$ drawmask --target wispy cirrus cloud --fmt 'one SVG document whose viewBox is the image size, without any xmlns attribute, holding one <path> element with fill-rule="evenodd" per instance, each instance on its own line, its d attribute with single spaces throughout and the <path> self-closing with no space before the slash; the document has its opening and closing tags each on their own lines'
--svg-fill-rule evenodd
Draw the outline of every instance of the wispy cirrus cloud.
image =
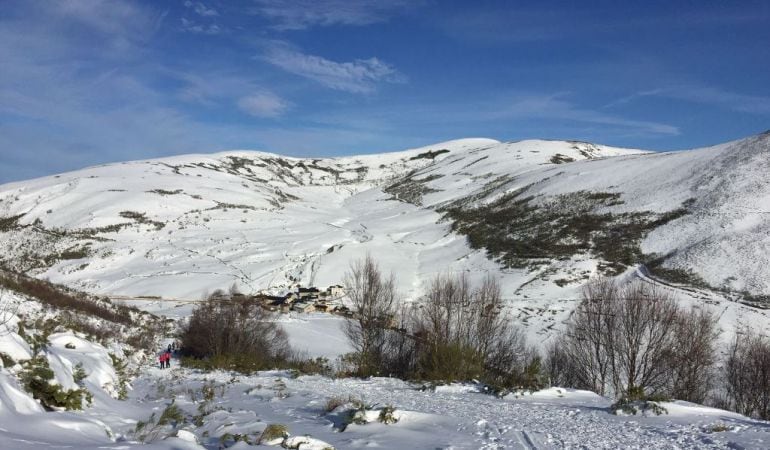
<svg viewBox="0 0 770 450">
<path fill-rule="evenodd" d="M 266 46 L 265 52 L 261 55 L 262 59 L 286 71 L 305 78 L 313 80 L 329 88 L 352 93 L 373 93 L 379 83 L 398 83 L 405 82 L 407 78 L 392 66 L 374 57 L 366 59 L 358 59 L 347 62 L 337 62 L 318 56 L 304 53 L 292 45 L 281 41 L 273 41 Z"/>
<path fill-rule="evenodd" d="M 679 127 L 657 122 L 630 119 L 620 116 L 614 115 L 591 109 L 581 108 L 564 99 L 565 94 L 558 93 L 553 95 L 528 97 L 516 100 L 492 113 L 492 116 L 516 118 L 531 118 L 553 120 L 562 120 L 603 125 L 624 129 L 638 133 L 675 136 L 680 134 Z"/>
<path fill-rule="evenodd" d="M 47 3 L 51 6 L 44 14 L 49 17 L 57 17 L 61 19 L 77 22 L 94 30 L 114 36 L 130 37 L 136 39 L 147 37 L 146 33 L 148 29 L 156 28 L 155 24 L 160 17 L 157 13 L 131 2 L 100 0 L 63 0 L 63 1 Z"/>
<path fill-rule="evenodd" d="M 198 34 L 215 35 L 219 34 L 223 31 L 221 27 L 217 24 L 213 23 L 206 25 L 197 22 L 193 20 L 187 19 L 183 17 L 181 19 L 182 29 L 188 32 Z"/>
<path fill-rule="evenodd" d="M 652 89 L 634 93 L 611 102 L 605 106 L 607 108 L 630 103 L 644 98 L 655 97 L 672 99 L 715 106 L 734 111 L 755 114 L 770 114 L 770 97 L 743 94 L 706 86 L 679 85 L 670 87 Z"/>
<path fill-rule="evenodd" d="M 196 34 L 217 35 L 223 32 L 224 28 L 215 21 L 220 15 L 216 9 L 210 7 L 199 1 L 186 0 L 183 5 L 197 17 L 190 18 L 190 17 L 180 17 L 183 32 L 184 31 Z"/>
<path fill-rule="evenodd" d="M 244 112 L 255 117 L 266 118 L 276 118 L 284 114 L 289 108 L 289 103 L 280 97 L 269 91 L 264 91 L 251 94 L 238 99 L 237 106 Z"/>
<path fill-rule="evenodd" d="M 272 28 L 283 31 L 290 30 L 300 30 L 316 26 L 347 25 L 361 26 L 385 21 L 403 10 L 420 5 L 420 1 L 396 0 L 298 0 L 289 2 L 281 0 L 254 0 L 255 4 L 251 11 L 268 19 L 273 22 Z"/>
<path fill-rule="evenodd" d="M 184 1 L 184 6 L 193 10 L 197 14 L 202 17 L 219 16 L 219 12 L 215 9 L 207 6 L 203 3 L 198 1 L 194 2 L 189 0 Z"/>
</svg>

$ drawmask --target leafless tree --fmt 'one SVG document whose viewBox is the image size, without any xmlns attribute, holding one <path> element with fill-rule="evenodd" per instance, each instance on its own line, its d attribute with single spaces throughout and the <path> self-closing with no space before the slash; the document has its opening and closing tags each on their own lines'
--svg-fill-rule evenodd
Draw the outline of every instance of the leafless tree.
<svg viewBox="0 0 770 450">
<path fill-rule="evenodd" d="M 614 369 L 615 392 L 627 396 L 639 393 L 652 394 L 664 394 L 671 360 L 675 352 L 676 322 L 679 311 L 676 301 L 664 292 L 651 285 L 637 282 L 628 285 L 622 289 L 616 307 L 614 346 L 615 355 L 613 359 Z"/>
<path fill-rule="evenodd" d="M 404 304 L 398 306 L 395 310 L 393 327 L 386 331 L 384 348 L 380 371 L 383 375 L 394 376 L 405 378 L 410 376 L 415 373 L 417 364 L 418 347 L 418 343 L 411 331 L 414 323 L 414 304 Z"/>
<path fill-rule="evenodd" d="M 495 278 L 488 276 L 476 290 L 465 274 L 457 276 L 441 275 L 434 278 L 423 301 L 414 318 L 414 333 L 419 337 L 418 356 L 418 366 L 422 376 L 429 378 L 458 379 L 481 378 L 499 385 L 519 384 L 525 366 L 537 355 L 526 344 L 524 334 L 512 324 L 509 317 L 504 314 L 500 286 Z"/>
<path fill-rule="evenodd" d="M 387 332 L 393 322 L 397 296 L 395 285 L 395 279 L 392 274 L 386 277 L 382 273 L 378 265 L 371 256 L 367 255 L 364 259 L 354 262 L 345 276 L 345 283 L 348 297 L 355 315 L 344 324 L 344 332 L 359 358 L 359 372 L 365 376 L 376 374 L 381 366 L 385 351 Z"/>
<path fill-rule="evenodd" d="M 724 368 L 725 382 L 728 399 L 733 410 L 745 415 L 757 417 L 766 420 L 770 420 L 770 339 L 749 330 L 740 330 L 729 349 L 727 361 Z"/>
<path fill-rule="evenodd" d="M 616 312 L 619 290 L 612 280 L 601 277 L 585 286 L 582 295 L 582 300 L 574 312 L 563 337 L 559 338 L 549 351 L 548 364 L 552 371 L 551 376 L 553 382 L 565 382 L 574 387 L 593 391 L 606 396 L 614 385 L 613 381 L 615 348 L 614 342 L 617 316 Z"/>
<path fill-rule="evenodd" d="M 671 397 L 696 403 L 704 403 L 709 396 L 714 386 L 718 331 L 717 319 L 710 313 L 703 309 L 694 308 L 680 314 L 676 322 L 674 360 L 670 362 L 671 372 L 671 382 L 670 393 Z"/>
<path fill-rule="evenodd" d="M 702 400 L 708 393 L 714 359 L 715 321 L 710 314 L 700 311 L 683 312 L 671 296 L 652 285 L 636 282 L 621 286 L 608 279 L 596 279 L 584 288 L 582 301 L 576 309 L 563 335 L 551 345 L 546 362 L 552 381 L 594 391 L 602 395 L 619 397 L 662 396 L 680 396 L 690 400 Z"/>
</svg>

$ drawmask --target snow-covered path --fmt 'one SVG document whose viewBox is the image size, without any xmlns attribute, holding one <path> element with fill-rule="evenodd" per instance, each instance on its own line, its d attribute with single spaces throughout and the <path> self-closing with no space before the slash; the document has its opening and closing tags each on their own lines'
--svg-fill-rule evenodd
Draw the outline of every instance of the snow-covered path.
<svg viewBox="0 0 770 450">
<path fill-rule="evenodd" d="M 680 402 L 664 404 L 670 414 L 659 416 L 615 416 L 608 411 L 610 401 L 590 392 L 554 388 L 528 395 L 499 398 L 479 392 L 472 386 L 450 386 L 429 390 L 394 379 L 332 379 L 316 376 L 305 376 L 294 379 L 281 372 L 265 372 L 255 376 L 234 376 L 228 373 L 195 373 L 181 369 L 165 371 L 149 368 L 138 382 L 135 396 L 148 404 L 166 403 L 173 398 L 182 409 L 193 415 L 200 404 L 191 402 L 189 392 L 200 389 L 204 382 L 214 382 L 218 394 L 211 407 L 231 411 L 211 414 L 200 429 L 193 430 L 206 445 L 205 430 L 209 439 L 226 434 L 257 434 L 269 423 L 284 423 L 293 435 L 309 435 L 339 448 L 449 449 L 644 448 L 767 448 L 770 444 L 770 423 L 750 420 L 733 413 Z M 324 407 L 328 398 L 350 396 L 360 399 L 374 408 L 392 405 L 400 412 L 401 420 L 392 426 L 374 422 L 363 425 L 350 425 L 343 433 L 333 428 L 337 417 L 324 414 Z M 166 395 L 153 398 L 159 390 Z M 722 426 L 726 431 L 716 432 Z"/>
</svg>

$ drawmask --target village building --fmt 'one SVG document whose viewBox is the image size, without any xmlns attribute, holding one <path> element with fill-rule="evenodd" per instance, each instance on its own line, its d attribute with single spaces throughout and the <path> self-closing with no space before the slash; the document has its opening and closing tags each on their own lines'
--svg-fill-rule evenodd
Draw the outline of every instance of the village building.
<svg viewBox="0 0 770 450">
<path fill-rule="evenodd" d="M 313 304 L 314 303 L 301 301 L 296 303 L 290 308 L 294 311 L 305 313 L 313 312 L 315 309 L 315 305 Z"/>
<path fill-rule="evenodd" d="M 280 295 L 272 295 L 264 292 L 248 298 L 257 302 L 264 308 L 270 311 L 280 311 L 287 314 L 289 311 L 306 312 L 315 311 L 342 314 L 350 314 L 349 310 L 340 304 L 339 298 L 344 295 L 344 288 L 340 285 L 335 285 L 322 290 L 316 287 L 303 287 L 297 283 L 291 290 Z"/>
<path fill-rule="evenodd" d="M 345 294 L 344 287 L 340 285 L 332 285 L 327 288 L 326 292 L 333 298 L 340 297 L 344 295 Z"/>
<path fill-rule="evenodd" d="M 312 287 L 306 288 L 300 287 L 297 292 L 300 299 L 316 299 L 319 297 L 320 291 L 317 287 Z"/>
</svg>

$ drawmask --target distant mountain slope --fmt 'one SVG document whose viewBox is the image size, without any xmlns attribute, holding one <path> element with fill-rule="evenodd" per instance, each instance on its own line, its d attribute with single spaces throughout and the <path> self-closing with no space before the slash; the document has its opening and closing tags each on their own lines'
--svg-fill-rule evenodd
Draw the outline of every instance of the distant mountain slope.
<svg viewBox="0 0 770 450">
<path fill-rule="evenodd" d="M 5 186 L 0 189 L 1 236 L 8 266 L 100 292 L 188 297 L 200 295 L 203 291 L 236 283 L 246 290 L 288 287 L 293 281 L 339 283 L 349 260 L 367 251 L 392 260 L 391 247 L 398 256 L 393 267 L 412 269 L 403 277 L 405 285 L 419 288 L 423 276 L 464 266 L 445 258 L 447 250 L 457 259 L 470 257 L 462 236 L 451 235 L 434 210 L 419 207 L 425 180 L 415 174 L 424 172 L 431 181 L 430 199 L 453 200 L 499 176 L 511 176 L 556 163 L 628 153 L 624 151 L 579 143 L 532 141 L 502 144 L 488 139 L 465 139 L 397 153 L 330 159 L 299 159 L 258 152 L 229 152 L 212 155 L 194 155 L 107 165 Z M 472 257 L 483 271 L 495 267 L 478 253 Z"/>
<path fill-rule="evenodd" d="M 770 176 L 770 136 L 765 134 L 710 148 L 672 153 L 655 153 L 576 142 L 535 140 L 505 143 L 487 139 L 464 139 L 396 153 L 325 159 L 290 158 L 268 153 L 240 151 L 111 164 L 44 178 L 0 186 L 0 259 L 8 267 L 98 293 L 198 299 L 205 291 L 237 284 L 242 291 L 281 290 L 297 283 L 322 286 L 340 283 L 350 261 L 369 252 L 396 275 L 405 298 L 417 298 L 429 278 L 440 272 L 468 272 L 475 279 L 491 272 L 499 275 L 507 297 L 518 306 L 522 322 L 537 313 L 546 329 L 568 314 L 583 282 L 596 273 L 620 274 L 634 268 L 668 282 L 725 291 L 717 294 L 762 304 L 770 290 Z"/>
</svg>

